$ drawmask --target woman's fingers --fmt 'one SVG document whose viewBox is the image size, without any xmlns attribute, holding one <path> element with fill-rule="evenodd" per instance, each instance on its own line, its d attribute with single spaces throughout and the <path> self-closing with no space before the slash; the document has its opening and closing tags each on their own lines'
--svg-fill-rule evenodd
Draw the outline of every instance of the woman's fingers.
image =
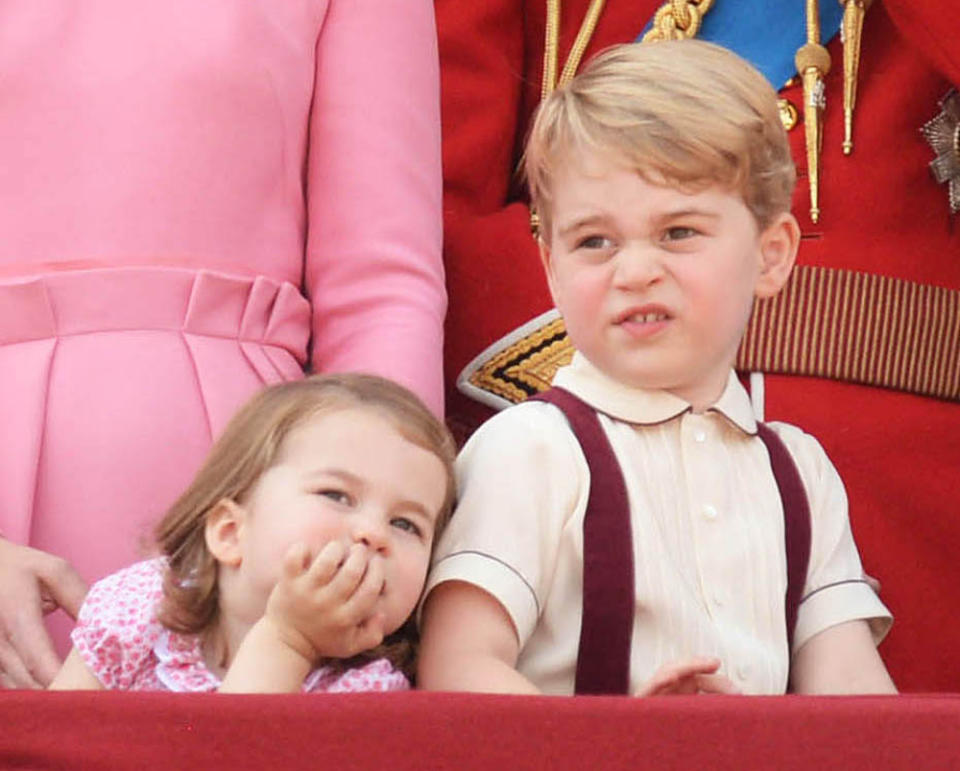
<svg viewBox="0 0 960 771">
<path fill-rule="evenodd" d="M 1 639 L 0 644 L 0 683 L 5 688 L 34 689 L 43 689 L 46 684 L 39 681 L 29 670 L 15 647 L 6 639 Z"/>
</svg>

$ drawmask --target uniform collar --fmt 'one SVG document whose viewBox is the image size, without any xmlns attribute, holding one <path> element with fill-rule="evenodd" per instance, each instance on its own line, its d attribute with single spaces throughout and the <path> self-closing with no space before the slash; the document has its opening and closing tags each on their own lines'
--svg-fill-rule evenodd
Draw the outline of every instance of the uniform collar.
<svg viewBox="0 0 960 771">
<path fill-rule="evenodd" d="M 650 425 L 667 422 L 693 409 L 688 402 L 664 390 L 634 388 L 612 379 L 599 370 L 580 353 L 576 352 L 571 363 L 557 371 L 553 384 L 574 393 L 598 411 L 616 419 L 635 424 Z M 757 434 L 757 423 L 753 414 L 749 396 L 731 369 L 726 386 L 721 396 L 707 411 L 719 413 L 745 433 L 752 435 Z"/>
</svg>

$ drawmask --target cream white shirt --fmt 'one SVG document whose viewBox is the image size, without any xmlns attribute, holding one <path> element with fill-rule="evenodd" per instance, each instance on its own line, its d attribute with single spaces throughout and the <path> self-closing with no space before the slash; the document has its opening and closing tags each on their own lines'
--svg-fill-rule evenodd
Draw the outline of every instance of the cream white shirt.
<svg viewBox="0 0 960 771">
<path fill-rule="evenodd" d="M 631 659 L 631 688 L 638 689 L 661 664 L 696 655 L 720 657 L 723 671 L 746 693 L 773 694 L 786 691 L 789 666 L 784 611 L 786 580 L 783 509 L 765 446 L 758 437 L 748 396 L 732 371 L 724 393 L 712 408 L 695 415 L 688 403 L 666 392 L 632 389 L 608 378 L 577 353 L 572 364 L 558 371 L 554 382 L 595 407 L 626 478 L 634 543 L 636 606 Z M 517 669 L 546 693 L 571 694 L 573 689 L 582 610 L 582 529 L 590 482 L 586 460 L 562 413 L 550 404 L 529 401 L 503 411 L 480 428 L 463 449 L 457 462 L 460 497 L 456 512 L 439 543 L 426 592 L 444 581 L 462 580 L 484 589 L 501 603 L 513 621 L 521 647 Z M 771 423 L 790 451 L 800 471 L 810 503 L 812 531 L 811 555 L 794 640 L 794 652 L 817 632 L 853 619 L 869 619 L 876 643 L 890 627 L 891 615 L 862 578 L 861 564 L 848 521 L 846 496 L 841 480 L 817 440 L 791 425 Z"/>
</svg>

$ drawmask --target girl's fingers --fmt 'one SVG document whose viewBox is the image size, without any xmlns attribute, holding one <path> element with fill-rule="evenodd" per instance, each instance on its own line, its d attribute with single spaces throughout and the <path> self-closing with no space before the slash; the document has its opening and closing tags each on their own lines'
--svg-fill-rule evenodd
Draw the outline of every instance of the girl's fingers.
<svg viewBox="0 0 960 771">
<path fill-rule="evenodd" d="M 310 555 L 308 547 L 302 543 L 294 543 L 287 551 L 284 556 L 283 563 L 283 572 L 286 578 L 292 580 L 297 578 L 306 570 L 310 563 Z"/>
<path fill-rule="evenodd" d="M 337 573 L 347 554 L 345 546 L 340 541 L 330 541 L 324 547 L 309 566 L 308 578 L 312 585 L 319 587 L 326 586 Z"/>
<path fill-rule="evenodd" d="M 385 578 L 382 559 L 375 555 L 367 562 L 367 568 L 362 580 L 345 603 L 346 611 L 365 616 L 374 605 L 383 590 Z"/>
<path fill-rule="evenodd" d="M 350 548 L 335 574 L 329 581 L 328 587 L 337 596 L 345 600 L 353 595 L 364 578 L 369 562 L 369 554 L 366 546 L 362 544 L 353 544 Z"/>
</svg>

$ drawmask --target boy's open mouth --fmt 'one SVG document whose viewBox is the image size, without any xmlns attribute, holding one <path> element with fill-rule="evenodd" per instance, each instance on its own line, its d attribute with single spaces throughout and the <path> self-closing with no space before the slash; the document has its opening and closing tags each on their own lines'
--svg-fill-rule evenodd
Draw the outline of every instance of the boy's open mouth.
<svg viewBox="0 0 960 771">
<path fill-rule="evenodd" d="M 673 317 L 665 307 L 657 305 L 646 305 L 627 309 L 616 318 L 615 326 L 635 340 L 644 340 L 657 335 L 665 329 Z"/>
<path fill-rule="evenodd" d="M 643 306 L 631 308 L 618 315 L 615 320 L 615 324 L 648 324 L 666 321 L 670 319 L 671 315 L 665 307 L 657 305 L 649 304 Z"/>
<path fill-rule="evenodd" d="M 664 313 L 636 313 L 623 320 L 635 323 L 650 323 L 658 321 L 664 321 L 669 317 Z"/>
</svg>

